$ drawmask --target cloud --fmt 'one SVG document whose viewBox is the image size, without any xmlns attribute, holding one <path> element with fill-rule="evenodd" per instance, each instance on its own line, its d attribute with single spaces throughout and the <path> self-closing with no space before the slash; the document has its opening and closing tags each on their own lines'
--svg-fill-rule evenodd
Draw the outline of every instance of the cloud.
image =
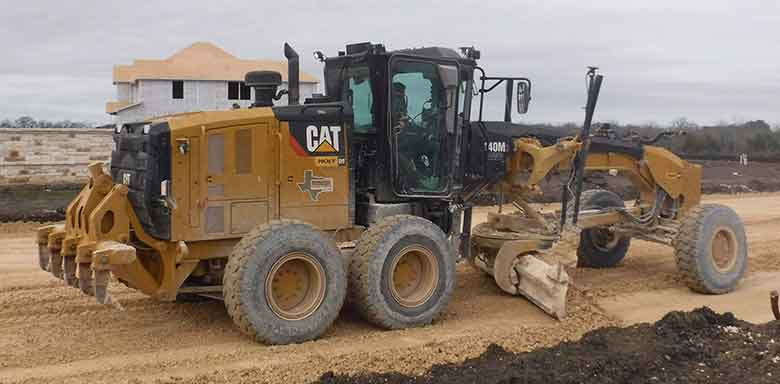
<svg viewBox="0 0 780 384">
<path fill-rule="evenodd" d="M 0 44 L 5 54 L 0 63 L 0 118 L 25 113 L 44 118 L 108 121 L 109 117 L 103 113 L 105 102 L 112 98 L 111 67 L 138 58 L 164 58 L 195 41 L 212 41 L 240 58 L 282 58 L 281 45 L 289 40 L 301 54 L 303 70 L 321 76 L 322 68 L 309 54 L 318 49 L 332 55 L 349 42 L 366 41 L 383 42 L 392 49 L 429 45 L 457 46 L 474 45 L 483 51 L 482 67 L 495 74 L 528 76 L 534 80 L 534 100 L 526 121 L 543 122 L 581 121 L 584 98 L 584 72 L 586 65 L 599 65 L 607 77 L 597 118 L 636 122 L 651 121 L 666 122 L 683 115 L 702 123 L 738 118 L 780 121 L 780 109 L 776 108 L 780 77 L 777 72 L 780 55 L 780 3 L 760 0 L 729 1 L 725 0 L 651 1 L 604 0 L 596 2 L 551 0 L 497 1 L 329 1 L 263 2 L 243 0 L 229 3 L 174 0 L 158 2 L 84 0 L 76 2 L 7 2 L 0 17 Z"/>
</svg>

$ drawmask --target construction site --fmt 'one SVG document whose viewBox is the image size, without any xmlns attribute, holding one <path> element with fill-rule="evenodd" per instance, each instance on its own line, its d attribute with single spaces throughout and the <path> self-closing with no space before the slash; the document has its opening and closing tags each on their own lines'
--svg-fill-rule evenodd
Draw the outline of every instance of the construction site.
<svg viewBox="0 0 780 384">
<path fill-rule="evenodd" d="M 245 75 L 257 98 L 250 108 L 223 112 L 190 113 L 116 126 L 109 173 L 100 161 L 89 164 L 89 181 L 65 209 L 64 223 L 3 223 L 2 272 L 2 382 L 158 381 L 227 382 L 408 382 L 601 381 L 606 378 L 711 382 L 749 376 L 766 381 L 779 371 L 775 328 L 747 324 L 773 320 L 767 301 L 780 265 L 774 254 L 778 216 L 773 192 L 702 196 L 702 165 L 685 161 L 653 143 L 681 133 L 666 130 L 653 138 L 617 138 L 604 126 L 591 130 L 603 76 L 590 67 L 584 125 L 576 136 L 552 137 L 544 132 L 519 132 L 511 121 L 512 112 L 528 111 L 532 80 L 520 77 L 491 77 L 475 64 L 480 51 L 465 47 L 461 53 L 442 48 L 386 52 L 383 45 L 355 44 L 325 61 L 325 78 L 334 78 L 330 95 L 346 94 L 346 100 L 320 95 L 300 103 L 296 78 L 291 76 L 289 90 L 276 91 L 282 75 L 267 70 Z M 505 120 L 499 123 L 482 121 L 482 97 L 500 86 L 505 87 Z M 360 93 L 382 90 L 380 63 L 388 59 L 395 70 L 389 98 L 376 94 L 373 108 L 364 111 Z M 594 171 L 628 181 L 634 198 L 591 185 Z M 562 186 L 560 202 L 537 203 L 552 174 Z M 361 114 L 386 114 L 394 129 L 387 148 L 377 118 L 366 120 Z M 298 52 L 285 45 L 291 75 L 298 72 Z M 423 100 L 402 92 L 429 83 Z M 478 116 L 470 117 L 472 96 L 479 96 Z M 497 205 L 474 203 L 489 191 Z M 282 93 L 288 96 L 288 106 L 272 106 Z M 628 366 L 639 356 L 653 363 Z M 678 375 L 683 366 L 698 372 Z M 654 326 L 631 326 L 660 319 Z"/>
<path fill-rule="evenodd" d="M 534 377 L 554 382 L 553 375 L 571 372 L 557 382 L 595 382 L 614 365 L 615 382 L 628 381 L 628 376 L 641 382 L 664 375 L 660 368 L 634 362 L 665 357 L 649 341 L 633 333 L 619 336 L 616 328 L 657 321 L 669 312 L 706 306 L 719 313 L 733 312 L 737 318 L 760 325 L 773 319 L 769 304 L 769 292 L 776 288 L 780 267 L 777 256 L 780 210 L 775 203 L 780 194 L 706 195 L 703 201 L 724 204 L 734 208 L 744 220 L 749 241 L 750 267 L 738 290 L 726 296 L 707 296 L 693 293 L 682 285 L 670 250 L 657 245 L 636 241 L 621 266 L 606 270 L 569 268 L 574 283 L 569 287 L 569 316 L 558 322 L 528 301 L 502 293 L 491 278 L 463 264 L 459 265 L 453 298 L 439 320 L 426 327 L 392 331 L 378 329 L 361 320 L 354 310 L 345 308 L 331 328 L 316 342 L 271 347 L 255 343 L 237 329 L 219 301 L 179 303 L 155 301 L 134 290 L 118 285 L 113 294 L 124 310 L 107 307 L 56 280 L 37 266 L 33 224 L 9 223 L 1 225 L 2 260 L 0 289 L 2 336 L 0 383 L 162 382 L 167 383 L 315 382 L 324 374 L 359 375 L 354 378 L 322 379 L 327 382 L 479 382 L 475 375 L 497 383 L 519 374 L 509 353 L 543 351 L 562 342 L 579 340 L 585 333 L 603 328 L 598 355 L 568 344 L 557 346 L 554 353 L 567 353 L 568 362 L 557 364 L 553 354 L 541 362 L 557 367 Z M 677 349 L 676 360 L 682 356 L 687 360 L 668 364 L 689 372 L 677 382 L 728 382 L 749 377 L 751 382 L 773 383 L 780 370 L 777 322 L 769 322 L 763 331 L 754 331 L 752 326 L 738 322 L 734 331 L 703 329 L 735 348 L 746 348 L 748 331 L 754 335 L 747 350 L 736 349 L 729 364 L 729 346 L 707 342 L 707 346 L 679 343 L 679 338 L 687 337 L 703 328 L 697 322 L 686 325 L 693 330 L 670 329 L 668 333 L 681 332 L 664 346 Z M 433 379 L 424 379 L 434 364 L 450 364 Z M 493 351 L 457 370 L 465 360 L 479 358 L 493 343 L 508 353 Z M 399 372 L 398 376 L 371 378 L 368 373 Z M 713 372 L 723 372 L 724 381 L 716 381 Z M 478 209 L 476 216 L 486 216 L 487 209 Z M 643 371 L 626 370 L 627 363 Z M 573 354 L 593 361 L 574 360 Z M 594 378 L 575 375 L 593 372 Z M 645 338 L 655 334 L 644 330 Z M 422 379 L 408 379 L 419 374 Z M 593 371 L 584 368 L 590 363 Z"/>
<path fill-rule="evenodd" d="M 545 101 L 554 89 L 571 89 L 536 66 L 536 72 L 502 64 L 500 47 L 430 45 L 399 47 L 367 41 L 304 51 L 281 40 L 272 60 L 239 58 L 209 42 L 196 42 L 164 59 L 139 59 L 113 66 L 114 98 L 105 105 L 113 123 L 100 125 L 61 120 L 62 127 L 26 116 L 0 124 L 0 383 L 734 383 L 776 383 L 780 377 L 780 236 L 779 132 L 761 119 L 702 127 L 682 117 L 665 126 L 621 124 L 608 118 L 637 100 L 620 90 L 629 73 L 586 63 L 567 76 L 585 87 L 562 98 L 576 105 L 577 122 L 556 125 L 540 121 L 564 108 Z M 677 107 L 670 103 L 645 105 L 668 114 Z"/>
</svg>

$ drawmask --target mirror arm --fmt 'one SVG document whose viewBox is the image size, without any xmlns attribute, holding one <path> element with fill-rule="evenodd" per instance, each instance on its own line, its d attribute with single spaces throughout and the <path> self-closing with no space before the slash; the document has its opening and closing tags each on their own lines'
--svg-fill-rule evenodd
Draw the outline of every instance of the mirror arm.
<svg viewBox="0 0 780 384">
<path fill-rule="evenodd" d="M 511 79 L 506 79 L 506 92 L 505 107 L 504 122 L 511 122 L 511 115 L 513 96 L 512 98 L 514 81 Z"/>
</svg>

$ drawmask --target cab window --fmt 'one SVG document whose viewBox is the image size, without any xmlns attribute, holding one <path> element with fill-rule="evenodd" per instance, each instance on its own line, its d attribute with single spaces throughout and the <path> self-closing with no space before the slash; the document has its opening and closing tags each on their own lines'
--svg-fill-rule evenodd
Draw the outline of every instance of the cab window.
<svg viewBox="0 0 780 384">
<path fill-rule="evenodd" d="M 349 68 L 346 78 L 347 85 L 345 88 L 346 98 L 351 105 L 353 112 L 354 132 L 359 133 L 374 133 L 372 106 L 373 100 L 371 85 L 369 78 L 369 69 L 365 66 L 358 66 Z"/>
<path fill-rule="evenodd" d="M 393 62 L 391 68 L 390 95 L 390 126 L 396 149 L 396 189 L 403 194 L 439 194 L 447 191 L 449 179 L 449 167 L 446 142 L 445 118 L 448 108 L 446 95 L 437 68 L 435 63 L 400 60 Z"/>
</svg>

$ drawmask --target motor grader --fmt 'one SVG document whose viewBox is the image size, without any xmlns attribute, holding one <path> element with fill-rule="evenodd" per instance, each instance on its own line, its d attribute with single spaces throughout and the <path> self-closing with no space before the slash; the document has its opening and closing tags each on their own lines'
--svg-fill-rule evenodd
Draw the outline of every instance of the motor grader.
<svg viewBox="0 0 780 384">
<path fill-rule="evenodd" d="M 256 95 L 252 108 L 182 114 L 117 126 L 108 174 L 100 163 L 89 166 L 89 182 L 67 208 L 65 224 L 40 228 L 37 233 L 40 266 L 103 303 L 114 301 L 107 287 L 119 282 L 160 300 L 173 301 L 191 294 L 223 299 L 229 315 L 243 332 L 260 342 L 275 344 L 315 340 L 332 324 L 346 300 L 369 322 L 389 330 L 428 324 L 442 312 L 455 288 L 455 263 L 462 258 L 493 277 L 502 291 L 523 295 L 557 318 L 564 316 L 568 278 L 560 258 L 575 247 L 579 267 L 613 267 L 626 255 L 631 237 L 673 246 L 680 274 L 695 292 L 722 293 L 732 290 L 746 269 L 745 233 L 737 215 L 726 206 L 700 205 L 701 169 L 662 148 L 589 132 L 602 77 L 590 71 L 586 118 L 581 132 L 571 137 L 553 137 L 512 124 L 512 115 L 528 111 L 532 82 L 524 77 L 490 77 L 476 64 L 481 54 L 475 49 L 424 48 L 389 51 L 377 43 L 352 44 L 332 57 L 314 53 L 324 64 L 325 93 L 299 103 L 298 54 L 285 43 L 289 77 L 287 90 L 279 90 L 281 75 L 276 72 L 249 72 L 245 79 Z M 629 207 L 620 196 L 605 190 L 581 191 L 586 173 L 597 169 L 630 178 L 640 195 Z M 540 183 L 550 174 L 565 175 L 560 210 L 540 213 L 528 202 L 541 191 Z M 478 196 L 491 190 L 518 209 L 491 213 L 487 222 L 472 226 L 472 209 Z M 504 121 L 483 121 L 486 94 L 498 90 L 505 95 Z M 278 105 L 286 93 L 288 105 Z"/>
</svg>

